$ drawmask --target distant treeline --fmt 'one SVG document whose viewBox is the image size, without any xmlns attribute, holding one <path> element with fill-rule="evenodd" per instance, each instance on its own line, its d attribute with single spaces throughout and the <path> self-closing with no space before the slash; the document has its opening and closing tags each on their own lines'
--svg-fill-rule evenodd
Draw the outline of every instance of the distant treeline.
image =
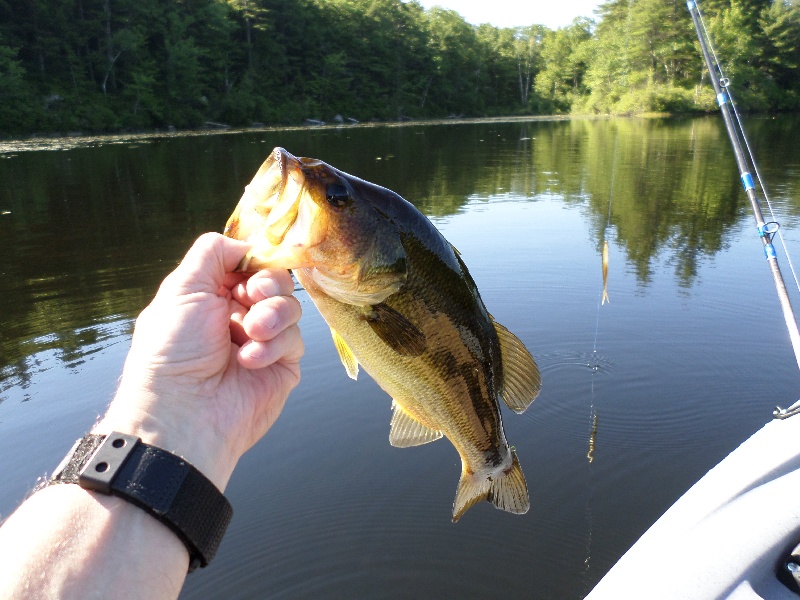
<svg viewBox="0 0 800 600">
<path fill-rule="evenodd" d="M 513 28 L 469 25 L 455 12 L 397 0 L 3 0 L 0 4 L 0 135 L 31 133 L 194 127 L 210 122 L 234 125 L 301 123 L 308 119 L 331 121 L 337 116 L 360 121 L 434 117 L 564 113 L 630 113 L 656 111 L 686 112 L 714 110 L 715 104 L 684 0 L 609 0 L 601 6 L 597 22 L 583 18 L 555 31 L 539 25 Z M 800 5 L 797 0 L 701 0 L 705 21 L 743 110 L 800 110 Z"/>
</svg>

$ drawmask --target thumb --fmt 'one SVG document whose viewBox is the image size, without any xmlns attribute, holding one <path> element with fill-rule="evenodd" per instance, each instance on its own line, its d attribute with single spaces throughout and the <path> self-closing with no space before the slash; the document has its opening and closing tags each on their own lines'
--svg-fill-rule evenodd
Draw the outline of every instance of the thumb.
<svg viewBox="0 0 800 600">
<path fill-rule="evenodd" d="M 251 247 L 249 243 L 229 238 L 217 233 L 205 233 L 196 240 L 176 269 L 165 279 L 162 289 L 166 288 L 177 294 L 200 292 L 217 293 L 223 283 L 226 274 L 234 271 Z"/>
</svg>

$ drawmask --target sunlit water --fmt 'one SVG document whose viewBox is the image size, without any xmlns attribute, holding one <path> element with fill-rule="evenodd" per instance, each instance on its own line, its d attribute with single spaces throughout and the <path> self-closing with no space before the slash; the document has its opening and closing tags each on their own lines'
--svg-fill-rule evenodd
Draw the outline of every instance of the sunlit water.
<svg viewBox="0 0 800 600">
<path fill-rule="evenodd" d="M 544 390 L 526 414 L 503 413 L 507 437 L 517 450 L 531 493 L 531 512 L 517 517 L 479 504 L 454 525 L 449 521 L 461 461 L 447 440 L 408 450 L 389 447 L 390 400 L 364 373 L 356 383 L 348 379 L 333 348 L 327 328 L 302 290 L 305 353 L 302 381 L 275 427 L 241 462 L 226 492 L 236 514 L 213 566 L 188 578 L 183 598 L 411 598 L 577 598 L 583 596 L 639 535 L 695 480 L 770 418 L 774 404 L 789 405 L 800 395 L 800 381 L 770 277 L 720 122 L 710 119 L 662 121 L 626 120 L 467 124 L 242 132 L 238 134 L 3 144 L 0 167 L 0 516 L 6 516 L 103 411 L 114 392 L 135 316 L 199 233 L 221 228 L 245 186 L 273 145 L 325 160 L 343 170 L 391 188 L 418 205 L 461 252 L 491 313 L 523 340 L 540 363 Z M 800 179 L 800 122 L 753 118 L 747 127 L 787 242 L 796 248 Z M 602 286 L 600 252 L 604 239 L 610 245 L 609 304 L 600 305 Z"/>
</svg>

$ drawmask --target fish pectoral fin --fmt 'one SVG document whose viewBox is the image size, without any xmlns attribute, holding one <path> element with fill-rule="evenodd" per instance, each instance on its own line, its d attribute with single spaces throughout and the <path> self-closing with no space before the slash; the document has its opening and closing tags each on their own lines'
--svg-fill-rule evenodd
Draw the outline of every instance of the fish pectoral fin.
<svg viewBox="0 0 800 600">
<path fill-rule="evenodd" d="M 506 328 L 492 319 L 494 327 L 499 339 L 501 352 L 503 375 L 502 389 L 500 394 L 506 405 L 517 413 L 523 413 L 537 396 L 541 388 L 541 375 L 535 361 L 523 343 Z"/>
<path fill-rule="evenodd" d="M 348 375 L 351 379 L 356 380 L 358 375 L 359 365 L 358 361 L 345 341 L 332 327 L 331 332 L 336 349 Z"/>
<path fill-rule="evenodd" d="M 526 482 L 513 447 L 510 451 L 512 456 L 512 465 L 507 472 L 503 472 L 498 476 L 485 477 L 477 474 L 469 474 L 462 466 L 462 473 L 457 490 L 453 508 L 453 522 L 457 522 L 462 515 L 471 507 L 483 500 L 490 501 L 498 509 L 517 514 L 524 514 L 529 510 L 530 504 Z"/>
<path fill-rule="evenodd" d="M 393 403 L 393 415 L 391 419 L 389 441 L 392 446 L 402 448 L 411 447 L 421 445 L 435 441 L 439 439 L 443 436 L 442 432 L 430 428 L 424 425 L 415 419 L 396 403 Z"/>
<path fill-rule="evenodd" d="M 370 311 L 364 317 L 375 334 L 394 351 L 403 356 L 419 356 L 425 349 L 427 344 L 423 332 L 396 310 L 381 302 L 371 307 Z"/>
</svg>

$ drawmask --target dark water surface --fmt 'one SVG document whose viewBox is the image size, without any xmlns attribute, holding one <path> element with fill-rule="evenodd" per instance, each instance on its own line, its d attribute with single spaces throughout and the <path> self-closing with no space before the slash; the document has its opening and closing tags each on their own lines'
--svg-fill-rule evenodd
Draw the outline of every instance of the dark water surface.
<svg viewBox="0 0 800 600">
<path fill-rule="evenodd" d="M 504 412 L 507 437 L 516 449 L 531 491 L 531 512 L 519 517 L 479 504 L 454 525 L 449 521 L 461 462 L 447 440 L 411 449 L 389 447 L 390 400 L 364 373 L 357 383 L 346 378 L 326 326 L 302 290 L 305 347 L 302 381 L 275 427 L 242 461 L 227 490 L 236 514 L 213 566 L 189 577 L 182 598 L 581 598 L 651 523 L 699 477 L 770 418 L 773 406 L 797 400 L 800 380 L 769 273 L 719 119 L 688 120 L 586 120 L 269 131 L 216 135 L 5 144 L 0 149 L 0 516 L 7 516 L 41 475 L 52 470 L 111 400 L 128 345 L 133 320 L 197 235 L 222 228 L 243 189 L 273 146 L 324 160 L 341 169 L 390 188 L 417 204 L 461 252 L 491 313 L 526 343 L 543 370 L 543 392 L 523 416 Z M 754 117 L 745 122 L 788 245 L 797 249 L 800 204 L 800 119 Z M 598 306 L 602 289 L 600 254 L 604 239 L 610 245 L 609 304 Z M 787 280 L 794 285 L 785 257 L 778 249 Z"/>
</svg>

